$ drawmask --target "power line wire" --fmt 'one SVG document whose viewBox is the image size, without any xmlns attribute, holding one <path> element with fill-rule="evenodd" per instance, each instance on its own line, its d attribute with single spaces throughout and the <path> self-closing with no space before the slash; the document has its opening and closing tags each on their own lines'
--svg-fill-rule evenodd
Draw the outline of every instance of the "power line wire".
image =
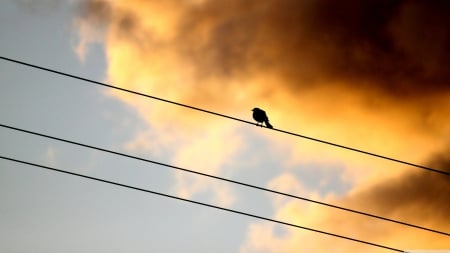
<svg viewBox="0 0 450 253">
<path fill-rule="evenodd" d="M 172 104 L 203 112 L 230 119 L 238 121 L 245 123 L 254 125 L 254 123 L 249 121 L 244 120 L 223 114 L 200 108 L 176 102 L 154 96 L 123 88 L 89 79 L 48 68 L 5 57 L 0 56 L 0 60 L 1 59 L 15 63 L 38 69 L 76 79 L 80 80 L 97 85 L 106 87 L 141 96 L 148 98 L 153 99 Z M 403 164 L 445 175 L 450 176 L 450 172 L 443 171 L 425 166 L 412 163 L 369 152 L 363 150 L 342 145 L 330 142 L 307 136 L 283 130 L 274 128 L 272 130 L 291 135 L 302 138 L 348 150 L 379 158 L 384 159 Z"/>
<path fill-rule="evenodd" d="M 171 195 L 149 190 L 128 185 L 116 182 L 88 176 L 55 168 L 11 158 L 0 155 L 1 159 L 7 160 L 28 165 L 38 167 L 49 170 L 62 173 L 80 177 L 92 180 L 110 184 L 122 187 L 140 191 L 157 195 L 169 198 L 183 201 L 212 208 L 234 213 L 242 215 L 276 223 L 288 226 L 302 229 L 331 236 L 352 241 L 377 247 L 382 248 L 388 250 L 399 252 L 403 252 L 402 250 L 387 246 L 370 242 L 336 234 L 315 229 L 286 222 L 244 212 L 205 203 L 183 198 Z"/>
<path fill-rule="evenodd" d="M 280 195 L 297 199 L 314 203 L 341 210 L 358 214 L 399 224 L 410 227 L 444 235 L 450 236 L 450 234 L 448 233 L 408 223 L 391 219 L 376 215 L 343 207 L 331 204 L 294 195 L 270 189 L 246 183 L 241 182 L 212 175 L 167 164 L 147 159 L 118 152 L 77 142 L 48 135 L 14 127 L 6 125 L 0 123 L 0 127 L 22 132 L 38 136 L 63 142 L 112 154 L 125 157 L 166 167 L 211 178 L 239 185 L 264 191 Z"/>
</svg>

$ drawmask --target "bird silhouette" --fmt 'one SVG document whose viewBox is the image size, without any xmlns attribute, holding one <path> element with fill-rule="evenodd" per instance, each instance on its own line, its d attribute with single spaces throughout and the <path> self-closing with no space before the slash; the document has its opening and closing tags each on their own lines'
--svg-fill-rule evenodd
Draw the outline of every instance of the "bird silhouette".
<svg viewBox="0 0 450 253">
<path fill-rule="evenodd" d="M 263 122 L 265 124 L 267 128 L 271 128 L 272 130 L 273 126 L 269 123 L 269 120 L 265 111 L 261 109 L 257 108 L 254 108 L 252 109 L 253 113 L 253 119 L 257 121 L 257 126 L 262 126 Z"/>
</svg>

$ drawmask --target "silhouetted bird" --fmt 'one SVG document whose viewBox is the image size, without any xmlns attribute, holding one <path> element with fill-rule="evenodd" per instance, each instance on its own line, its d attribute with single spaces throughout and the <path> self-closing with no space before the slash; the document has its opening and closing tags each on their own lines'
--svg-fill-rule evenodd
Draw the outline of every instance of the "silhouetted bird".
<svg viewBox="0 0 450 253">
<path fill-rule="evenodd" d="M 262 126 L 263 121 L 267 128 L 271 128 L 272 130 L 273 126 L 269 123 L 269 120 L 267 116 L 265 111 L 261 109 L 257 108 L 253 108 L 255 109 L 252 109 L 253 113 L 253 119 L 257 121 L 257 126 Z"/>
</svg>

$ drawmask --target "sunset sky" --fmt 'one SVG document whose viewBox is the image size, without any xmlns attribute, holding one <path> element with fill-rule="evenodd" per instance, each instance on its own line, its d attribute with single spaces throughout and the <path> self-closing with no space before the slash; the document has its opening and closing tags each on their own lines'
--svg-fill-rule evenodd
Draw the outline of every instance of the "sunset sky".
<svg viewBox="0 0 450 253">
<path fill-rule="evenodd" d="M 280 129 L 444 171 L 450 173 L 450 1 L 320 0 L 82 0 L 5 0 L 0 2 L 0 55 L 252 122 L 251 109 L 257 106 L 266 111 L 274 128 Z M 450 233 L 450 176 L 346 150 L 264 128 L 65 77 L 0 59 L 0 123 L 250 184 Z M 0 252 L 253 252 L 276 253 L 305 252 L 390 252 L 385 249 L 146 193 L 97 182 L 0 159 Z M 450 237 L 221 181 L 7 129 L 0 128 L 0 155 L 232 209 L 398 249 L 450 249 Z"/>
</svg>

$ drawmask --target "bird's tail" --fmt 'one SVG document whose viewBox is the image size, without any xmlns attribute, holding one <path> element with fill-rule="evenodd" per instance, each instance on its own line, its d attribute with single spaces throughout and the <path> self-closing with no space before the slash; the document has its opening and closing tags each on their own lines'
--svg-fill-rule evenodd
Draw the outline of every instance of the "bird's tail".
<svg viewBox="0 0 450 253">
<path fill-rule="evenodd" d="M 269 122 L 268 120 L 264 122 L 267 128 L 273 129 L 273 127 Z"/>
</svg>

